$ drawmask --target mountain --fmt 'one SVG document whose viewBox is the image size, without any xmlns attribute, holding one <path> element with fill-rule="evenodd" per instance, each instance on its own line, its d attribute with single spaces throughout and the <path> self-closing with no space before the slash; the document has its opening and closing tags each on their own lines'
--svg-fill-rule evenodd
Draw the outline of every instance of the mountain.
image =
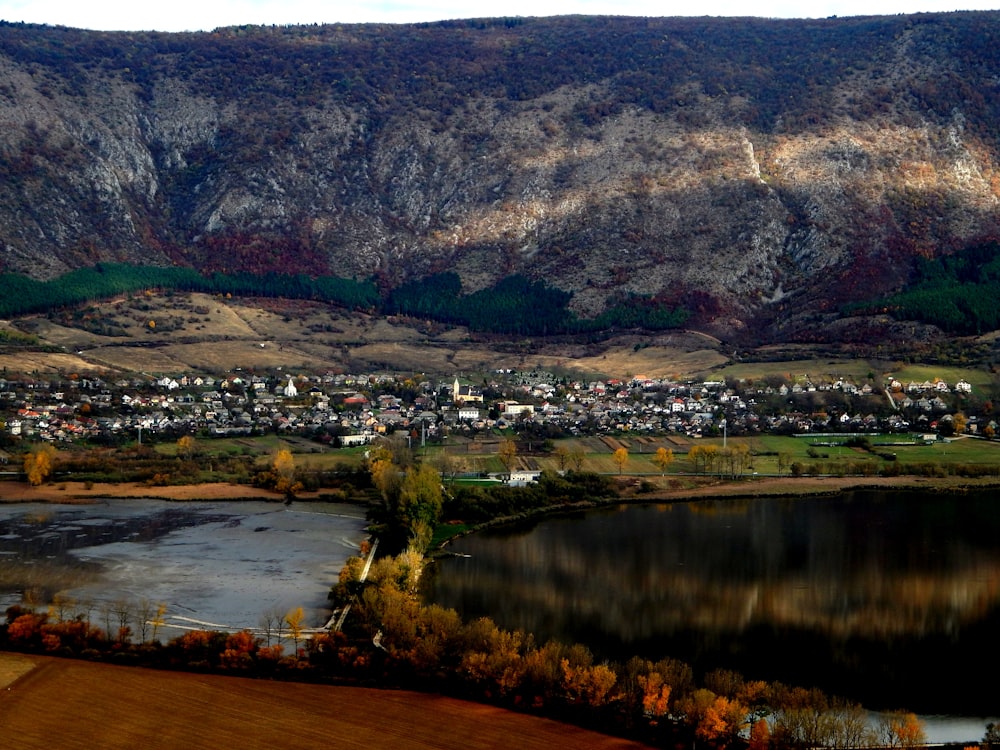
<svg viewBox="0 0 1000 750">
<path fill-rule="evenodd" d="M 333 25 L 223 28 L 210 33 L 110 33 L 8 23 L 0 25 L 0 270 L 46 279 L 103 261 L 194 267 L 204 272 L 286 272 L 375 279 L 383 291 L 444 271 L 457 272 L 465 295 L 515 274 L 572 293 L 571 309 L 590 318 L 636 293 L 689 310 L 695 325 L 726 339 L 754 342 L 920 336 L 929 330 L 870 313 L 863 319 L 845 317 L 844 304 L 881 299 L 912 284 L 921 262 L 984 246 L 1000 236 L 1000 11 L 812 20 L 585 17 L 487 19 L 415 25 Z"/>
</svg>

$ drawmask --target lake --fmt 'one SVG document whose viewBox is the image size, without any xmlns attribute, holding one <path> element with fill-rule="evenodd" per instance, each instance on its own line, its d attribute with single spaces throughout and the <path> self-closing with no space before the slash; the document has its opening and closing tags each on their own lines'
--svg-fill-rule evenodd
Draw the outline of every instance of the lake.
<svg viewBox="0 0 1000 750">
<path fill-rule="evenodd" d="M 996 640 L 1000 618 L 1000 502 L 992 491 L 950 494 L 871 491 L 799 499 L 777 498 L 625 506 L 557 517 L 459 539 L 448 547 L 459 556 L 442 559 L 425 578 L 425 597 L 471 618 L 487 614 L 503 627 L 532 631 L 541 642 L 549 638 L 586 643 L 600 658 L 623 659 L 636 653 L 655 659 L 670 656 L 689 662 L 699 674 L 718 668 L 736 669 L 748 677 L 821 688 L 876 709 L 898 709 L 968 717 L 995 716 L 1000 712 L 1000 653 Z M 972 719 L 974 727 L 972 739 L 981 739 L 986 720 Z"/>
<path fill-rule="evenodd" d="M 39 504 L 0 504 L 0 611 L 28 596 L 44 604 L 59 590 L 75 601 L 71 614 L 89 605 L 96 624 L 104 622 L 98 613 L 111 602 L 126 601 L 134 606 L 143 600 L 167 604 L 165 638 L 175 637 L 184 627 L 207 626 L 231 629 L 256 628 L 266 613 L 284 613 L 302 605 L 308 627 L 322 626 L 328 618 L 326 598 L 348 556 L 355 554 L 366 535 L 363 511 L 355 506 L 327 503 L 218 502 L 174 502 L 128 499 L 81 505 Z"/>
</svg>

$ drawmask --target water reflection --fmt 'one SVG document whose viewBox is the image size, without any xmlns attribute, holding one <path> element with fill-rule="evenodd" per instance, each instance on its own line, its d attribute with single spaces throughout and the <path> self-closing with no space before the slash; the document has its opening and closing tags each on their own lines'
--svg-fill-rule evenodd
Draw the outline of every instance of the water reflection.
<svg viewBox="0 0 1000 750">
<path fill-rule="evenodd" d="M 427 584 L 427 597 L 470 616 L 489 614 L 505 627 L 523 628 L 540 636 L 583 641 L 600 654 L 616 657 L 634 653 L 678 656 L 705 670 L 724 665 L 758 677 L 814 684 L 879 705 L 937 711 L 970 710 L 969 701 L 991 713 L 994 691 L 981 689 L 999 665 L 992 632 L 1000 617 L 1000 520 L 988 493 L 957 496 L 871 493 L 803 500 L 774 499 L 643 506 L 548 520 L 533 527 L 458 540 L 452 549 L 472 557 L 444 560 Z"/>
</svg>

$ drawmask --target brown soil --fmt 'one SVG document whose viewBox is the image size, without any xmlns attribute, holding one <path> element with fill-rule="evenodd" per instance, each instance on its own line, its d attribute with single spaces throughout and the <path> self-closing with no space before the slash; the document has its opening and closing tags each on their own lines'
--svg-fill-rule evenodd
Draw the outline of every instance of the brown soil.
<svg viewBox="0 0 1000 750">
<path fill-rule="evenodd" d="M 333 747 L 341 750 L 420 749 L 436 750 L 517 747 L 521 750 L 636 749 L 642 745 L 551 721 L 474 703 L 414 692 L 324 686 L 130 668 L 45 657 L 30 657 L 36 668 L 0 690 L 0 737 L 10 738 L 19 749 L 108 750 L 202 748 L 220 748 Z M 0 674 L 6 660 L 24 660 L 19 655 L 0 654 Z"/>
<path fill-rule="evenodd" d="M 94 483 L 89 490 L 84 483 L 71 481 L 48 484 L 34 488 L 23 482 L 5 481 L 0 483 L 0 503 L 48 502 L 53 503 L 81 503 L 98 502 L 106 498 L 144 498 L 183 501 L 203 500 L 214 501 L 255 499 L 278 502 L 283 499 L 283 495 L 250 486 L 225 483 L 210 483 L 170 486 L 151 486 L 141 483 Z M 301 493 L 302 499 L 311 499 L 317 493 Z"/>
</svg>

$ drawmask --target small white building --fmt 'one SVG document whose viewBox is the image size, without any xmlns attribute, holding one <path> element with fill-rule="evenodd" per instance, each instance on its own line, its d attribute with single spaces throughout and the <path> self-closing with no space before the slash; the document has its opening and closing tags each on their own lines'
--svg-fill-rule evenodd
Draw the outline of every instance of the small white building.
<svg viewBox="0 0 1000 750">
<path fill-rule="evenodd" d="M 522 404 L 515 402 L 506 402 L 504 405 L 503 416 L 509 419 L 515 419 L 523 415 L 529 416 L 533 416 L 534 412 L 534 406 L 529 404 Z"/>
</svg>

